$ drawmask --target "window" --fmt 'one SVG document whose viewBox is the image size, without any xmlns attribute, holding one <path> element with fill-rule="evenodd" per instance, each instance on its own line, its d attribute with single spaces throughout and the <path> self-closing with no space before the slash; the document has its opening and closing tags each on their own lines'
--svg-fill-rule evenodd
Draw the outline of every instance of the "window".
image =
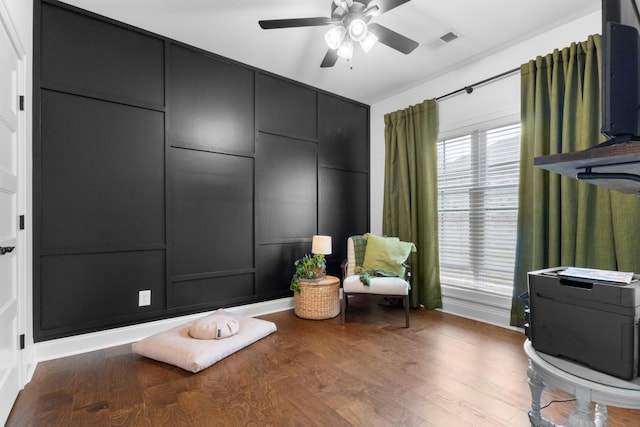
<svg viewBox="0 0 640 427">
<path fill-rule="evenodd" d="M 441 280 L 442 284 L 475 289 L 511 296 L 515 256 L 518 197 L 520 127 L 518 124 L 488 130 L 478 131 L 463 136 L 439 141 L 438 146 L 439 235 Z"/>
</svg>

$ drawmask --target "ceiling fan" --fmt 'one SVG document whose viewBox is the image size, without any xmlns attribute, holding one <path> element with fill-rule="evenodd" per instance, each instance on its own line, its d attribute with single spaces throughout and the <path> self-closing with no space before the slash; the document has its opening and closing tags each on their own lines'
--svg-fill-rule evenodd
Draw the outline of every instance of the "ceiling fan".
<svg viewBox="0 0 640 427">
<path fill-rule="evenodd" d="M 378 41 L 404 54 L 409 54 L 418 46 L 417 42 L 376 23 L 370 23 L 371 19 L 410 1 L 411 0 L 332 0 L 330 17 L 317 17 L 286 19 L 259 20 L 260 27 L 264 29 L 273 29 L 331 25 L 332 27 L 325 35 L 325 40 L 329 48 L 320 66 L 324 68 L 334 66 L 340 56 L 349 60 L 353 54 L 353 48 L 354 42 L 359 42 L 364 51 L 368 52 Z"/>
</svg>

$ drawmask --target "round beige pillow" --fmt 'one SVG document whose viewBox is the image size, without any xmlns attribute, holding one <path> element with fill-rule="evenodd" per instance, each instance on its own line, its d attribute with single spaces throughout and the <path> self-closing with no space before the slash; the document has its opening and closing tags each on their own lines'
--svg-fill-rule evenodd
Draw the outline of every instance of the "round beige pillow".
<svg viewBox="0 0 640 427">
<path fill-rule="evenodd" d="M 235 318 L 228 316 L 218 314 L 205 317 L 196 321 L 190 326 L 189 333 L 190 336 L 197 339 L 223 339 L 235 335 L 239 329 L 239 323 Z"/>
</svg>

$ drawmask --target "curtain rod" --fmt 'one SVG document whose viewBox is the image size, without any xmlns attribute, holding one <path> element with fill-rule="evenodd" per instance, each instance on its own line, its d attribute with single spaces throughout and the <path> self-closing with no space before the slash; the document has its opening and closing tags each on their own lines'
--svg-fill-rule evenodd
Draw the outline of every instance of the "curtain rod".
<svg viewBox="0 0 640 427">
<path fill-rule="evenodd" d="M 486 83 L 503 77 L 514 73 L 520 70 L 520 67 L 518 67 L 494 76 L 473 84 L 435 98 L 436 101 L 449 97 L 464 91 L 469 94 L 473 92 L 473 88 Z"/>
</svg>

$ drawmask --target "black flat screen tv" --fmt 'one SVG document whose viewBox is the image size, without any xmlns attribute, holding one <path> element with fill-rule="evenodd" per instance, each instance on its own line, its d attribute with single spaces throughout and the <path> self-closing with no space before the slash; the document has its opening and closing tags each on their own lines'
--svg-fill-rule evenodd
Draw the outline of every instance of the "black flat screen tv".
<svg viewBox="0 0 640 427">
<path fill-rule="evenodd" d="M 602 87 L 602 133 L 609 138 L 609 143 L 614 143 L 630 141 L 640 141 L 640 39 L 640 17 L 639 8 L 640 0 L 602 0 L 602 44 L 603 48 Z"/>
</svg>

